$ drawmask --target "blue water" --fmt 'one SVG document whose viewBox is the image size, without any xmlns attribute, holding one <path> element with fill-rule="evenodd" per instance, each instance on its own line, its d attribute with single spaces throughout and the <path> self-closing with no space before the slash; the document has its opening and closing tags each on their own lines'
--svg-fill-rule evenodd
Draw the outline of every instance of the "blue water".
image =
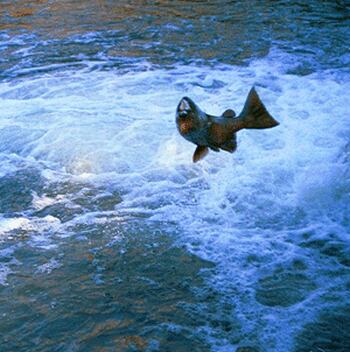
<svg viewBox="0 0 350 352">
<path fill-rule="evenodd" d="M 347 1 L 162 1 L 61 1 L 1 1 L 0 35 L 0 351 L 127 351 L 350 352 L 350 136 L 349 119 L 350 61 L 350 8 Z M 182 96 L 190 96 L 204 111 L 217 116 L 229 107 L 239 112 L 252 85 L 280 126 L 270 130 L 251 130 L 238 133 L 238 150 L 234 153 L 211 153 L 198 164 L 191 163 L 194 146 L 179 136 L 175 124 L 175 109 Z"/>
</svg>

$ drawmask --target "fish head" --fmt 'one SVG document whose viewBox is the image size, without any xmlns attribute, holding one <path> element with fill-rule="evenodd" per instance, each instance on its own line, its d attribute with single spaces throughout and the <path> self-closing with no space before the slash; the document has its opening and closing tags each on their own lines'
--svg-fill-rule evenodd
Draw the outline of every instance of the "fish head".
<svg viewBox="0 0 350 352">
<path fill-rule="evenodd" d="M 194 130 L 198 127 L 201 111 L 197 106 L 191 99 L 187 97 L 183 97 L 180 101 L 177 107 L 176 114 L 176 121 L 178 129 L 181 134 L 186 134 Z"/>
</svg>

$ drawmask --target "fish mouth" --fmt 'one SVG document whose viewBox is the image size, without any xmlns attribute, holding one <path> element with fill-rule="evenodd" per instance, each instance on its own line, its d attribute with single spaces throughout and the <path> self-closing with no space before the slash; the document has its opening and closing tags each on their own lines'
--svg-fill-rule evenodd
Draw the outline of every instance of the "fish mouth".
<svg viewBox="0 0 350 352">
<path fill-rule="evenodd" d="M 180 112 L 188 110 L 191 110 L 191 107 L 189 101 L 188 103 L 188 98 L 184 97 L 186 98 L 182 98 L 179 104 L 178 111 Z"/>
<path fill-rule="evenodd" d="M 191 99 L 187 97 L 183 97 L 180 101 L 178 105 L 177 112 L 178 116 L 184 118 L 188 116 L 194 109 L 193 108 L 194 103 L 191 100 Z"/>
</svg>

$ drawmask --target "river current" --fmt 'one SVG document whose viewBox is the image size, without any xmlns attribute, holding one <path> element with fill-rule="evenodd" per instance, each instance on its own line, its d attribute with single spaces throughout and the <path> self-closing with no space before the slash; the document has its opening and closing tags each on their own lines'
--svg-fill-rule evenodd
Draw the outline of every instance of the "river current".
<svg viewBox="0 0 350 352">
<path fill-rule="evenodd" d="M 350 5 L 348 1 L 180 1 L 42 0 L 18 1 L 0 0 L 0 351 L 84 351 L 350 352 L 350 123 L 349 106 L 350 76 Z M 202 162 L 192 164 L 194 146 L 179 136 L 175 124 L 175 109 L 182 96 L 190 96 L 204 111 L 217 116 L 230 107 L 240 113 L 250 88 L 254 85 L 267 109 L 281 124 L 270 130 L 245 130 L 238 133 L 238 150 L 234 154 L 211 152 Z"/>
</svg>

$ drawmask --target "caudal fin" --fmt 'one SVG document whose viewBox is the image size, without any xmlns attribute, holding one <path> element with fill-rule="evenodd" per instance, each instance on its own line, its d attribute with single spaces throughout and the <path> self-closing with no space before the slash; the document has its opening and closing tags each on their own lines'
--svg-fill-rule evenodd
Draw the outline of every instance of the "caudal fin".
<svg viewBox="0 0 350 352">
<path fill-rule="evenodd" d="M 269 114 L 264 105 L 261 101 L 254 87 L 253 86 L 249 93 L 243 109 L 239 117 L 242 124 L 242 128 L 251 129 L 262 129 L 275 127 L 280 124 Z"/>
</svg>

